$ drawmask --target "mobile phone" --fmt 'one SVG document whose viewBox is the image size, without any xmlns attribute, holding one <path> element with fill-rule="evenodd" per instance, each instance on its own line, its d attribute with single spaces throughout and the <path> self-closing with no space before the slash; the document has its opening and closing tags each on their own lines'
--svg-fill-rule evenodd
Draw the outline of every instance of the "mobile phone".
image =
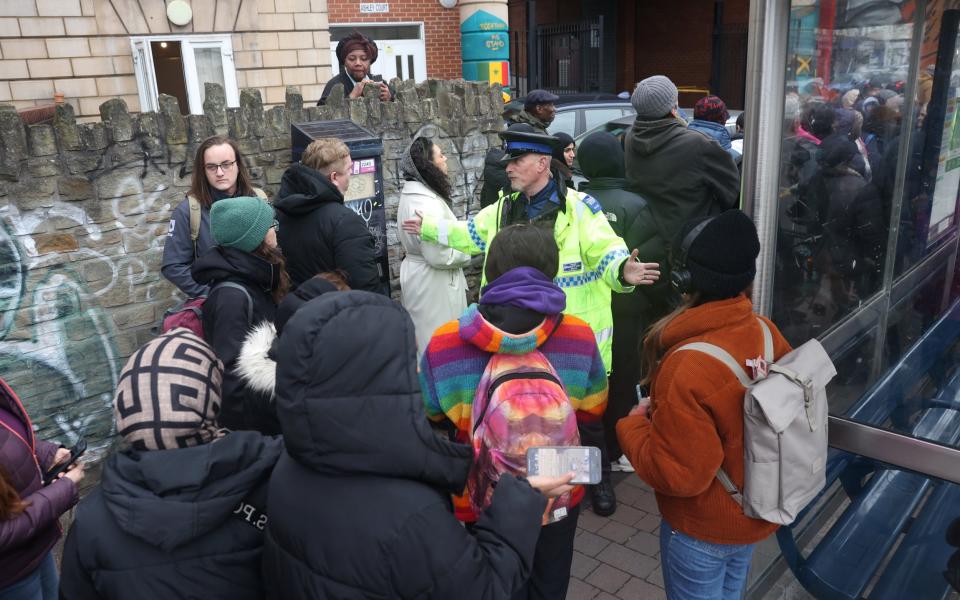
<svg viewBox="0 0 960 600">
<path fill-rule="evenodd" d="M 558 447 L 554 446 L 528 447 L 527 454 L 527 475 L 542 475 L 550 477 L 557 477 L 572 471 L 575 475 L 571 483 L 577 484 L 592 485 L 598 484 L 601 480 L 601 456 L 599 448 L 583 446 Z"/>
<path fill-rule="evenodd" d="M 61 463 L 57 464 L 44 474 L 43 481 L 43 485 L 48 485 L 54 481 L 62 473 L 68 470 L 84 453 L 87 447 L 85 440 L 81 438 L 76 445 L 71 448 L 69 457 Z"/>
</svg>

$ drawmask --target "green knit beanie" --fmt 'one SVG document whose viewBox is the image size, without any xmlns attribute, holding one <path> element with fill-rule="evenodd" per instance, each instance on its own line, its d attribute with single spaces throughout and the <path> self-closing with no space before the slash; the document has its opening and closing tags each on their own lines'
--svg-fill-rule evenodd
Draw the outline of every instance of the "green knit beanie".
<svg viewBox="0 0 960 600">
<path fill-rule="evenodd" d="M 251 252 L 261 244 L 274 222 L 274 212 L 272 207 L 262 199 L 254 197 L 236 197 L 216 201 L 210 210 L 210 228 L 215 241 L 220 245 L 239 249 L 246 252 Z"/>
</svg>

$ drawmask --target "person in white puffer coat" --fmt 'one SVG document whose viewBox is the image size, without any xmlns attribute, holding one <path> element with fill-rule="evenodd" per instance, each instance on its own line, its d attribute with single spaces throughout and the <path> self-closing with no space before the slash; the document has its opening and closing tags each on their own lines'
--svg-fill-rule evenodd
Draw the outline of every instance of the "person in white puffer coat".
<svg viewBox="0 0 960 600">
<path fill-rule="evenodd" d="M 462 268 L 470 263 L 470 255 L 434 243 L 422 242 L 419 237 L 405 232 L 400 226 L 403 221 L 421 215 L 432 215 L 439 219 L 452 221 L 457 219 L 450 205 L 452 187 L 447 174 L 447 160 L 439 146 L 424 137 L 418 137 L 413 142 L 401 161 L 401 170 L 406 180 L 403 187 L 397 215 L 399 239 L 405 252 L 400 271 L 401 299 L 403 305 L 410 315 L 415 326 L 418 355 L 422 354 L 435 330 L 443 324 L 460 316 L 467 307 L 466 297 L 467 285 Z"/>
</svg>

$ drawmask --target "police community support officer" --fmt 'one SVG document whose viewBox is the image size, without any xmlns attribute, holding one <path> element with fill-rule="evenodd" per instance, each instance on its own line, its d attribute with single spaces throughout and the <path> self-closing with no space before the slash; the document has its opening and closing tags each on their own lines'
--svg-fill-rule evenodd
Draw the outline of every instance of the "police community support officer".
<svg viewBox="0 0 960 600">
<path fill-rule="evenodd" d="M 613 232 L 598 202 L 590 196 L 566 187 L 550 169 L 551 155 L 560 143 L 555 137 L 536 133 L 528 124 L 516 124 L 500 134 L 506 145 L 504 160 L 513 193 L 500 192 L 498 200 L 466 221 L 446 221 L 423 215 L 404 221 L 402 227 L 409 233 L 421 236 L 422 240 L 436 243 L 473 255 L 484 253 L 500 228 L 519 223 L 534 223 L 552 227 L 560 254 L 560 271 L 554 280 L 567 294 L 567 312 L 583 319 L 593 328 L 608 374 L 611 366 L 613 320 L 610 305 L 611 290 L 620 293 L 630 293 L 635 285 L 650 285 L 659 279 L 658 263 L 640 263 L 636 250 L 630 253 L 622 239 Z"/>
</svg>

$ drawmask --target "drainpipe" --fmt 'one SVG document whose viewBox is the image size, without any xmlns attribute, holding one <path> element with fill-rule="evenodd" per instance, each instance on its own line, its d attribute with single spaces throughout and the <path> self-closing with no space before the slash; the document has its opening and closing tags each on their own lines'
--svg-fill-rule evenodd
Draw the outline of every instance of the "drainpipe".
<svg viewBox="0 0 960 600">
<path fill-rule="evenodd" d="M 501 84 L 506 91 L 509 87 L 510 79 L 509 56 L 508 5 L 507 0 L 484 1 L 478 0 L 459 0 L 460 12 L 463 79 Z"/>
</svg>

